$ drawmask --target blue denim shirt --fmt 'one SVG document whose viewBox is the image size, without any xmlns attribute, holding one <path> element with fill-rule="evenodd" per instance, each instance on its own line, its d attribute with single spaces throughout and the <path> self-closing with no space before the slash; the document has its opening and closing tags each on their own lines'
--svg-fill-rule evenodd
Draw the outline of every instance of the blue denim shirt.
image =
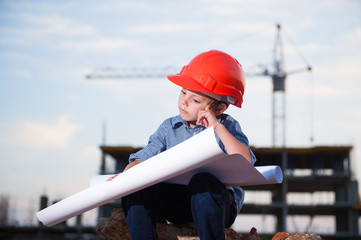
<svg viewBox="0 0 361 240">
<path fill-rule="evenodd" d="M 187 122 L 185 121 L 179 115 L 167 119 L 161 124 L 154 134 L 150 136 L 147 146 L 137 152 L 130 155 L 129 162 L 135 160 L 144 161 L 186 140 L 200 132 L 206 128 L 197 124 L 194 128 L 189 127 Z M 222 114 L 217 117 L 220 123 L 222 123 L 231 134 L 242 143 L 249 148 L 249 144 L 248 139 L 243 132 L 239 123 L 232 117 L 226 114 Z M 228 188 L 233 189 L 238 212 L 243 204 L 244 200 L 244 190 L 240 187 L 236 186 Z M 226 152 L 225 146 L 216 134 L 217 142 L 222 150 Z M 252 163 L 255 163 L 256 159 L 252 151 L 249 149 L 252 159 Z"/>
</svg>

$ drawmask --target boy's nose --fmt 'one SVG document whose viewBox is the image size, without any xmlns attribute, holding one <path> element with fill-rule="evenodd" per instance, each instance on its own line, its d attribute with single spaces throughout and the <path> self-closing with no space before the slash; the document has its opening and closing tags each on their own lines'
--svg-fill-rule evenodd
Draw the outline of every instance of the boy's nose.
<svg viewBox="0 0 361 240">
<path fill-rule="evenodd" d="M 182 104 L 187 106 L 188 104 L 188 98 L 186 97 L 185 96 L 182 100 Z"/>
</svg>

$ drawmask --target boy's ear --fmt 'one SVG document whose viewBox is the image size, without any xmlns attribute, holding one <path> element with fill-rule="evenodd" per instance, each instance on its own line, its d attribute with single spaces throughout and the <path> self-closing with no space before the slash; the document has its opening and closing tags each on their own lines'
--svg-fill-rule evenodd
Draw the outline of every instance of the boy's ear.
<svg viewBox="0 0 361 240">
<path fill-rule="evenodd" d="M 225 103 L 221 103 L 221 105 L 220 103 L 214 111 L 215 115 L 217 116 L 223 113 L 228 107 L 229 106 Z"/>
</svg>

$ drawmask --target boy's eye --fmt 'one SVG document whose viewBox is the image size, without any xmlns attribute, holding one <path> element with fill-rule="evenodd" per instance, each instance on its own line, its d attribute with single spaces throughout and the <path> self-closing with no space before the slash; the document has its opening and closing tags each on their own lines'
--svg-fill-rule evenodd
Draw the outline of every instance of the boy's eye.
<svg viewBox="0 0 361 240">
<path fill-rule="evenodd" d="M 200 101 L 196 99 L 192 100 L 196 103 L 200 103 Z"/>
</svg>

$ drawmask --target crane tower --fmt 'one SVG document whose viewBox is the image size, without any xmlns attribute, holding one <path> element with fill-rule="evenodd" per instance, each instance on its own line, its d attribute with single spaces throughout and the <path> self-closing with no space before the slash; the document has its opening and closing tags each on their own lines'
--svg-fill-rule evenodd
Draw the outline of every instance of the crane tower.
<svg viewBox="0 0 361 240">
<path fill-rule="evenodd" d="M 288 75 L 306 70 L 311 72 L 312 68 L 308 65 L 306 69 L 300 69 L 286 72 L 284 66 L 284 62 L 283 45 L 281 35 L 281 27 L 279 23 L 276 26 L 277 29 L 273 52 L 273 72 L 269 72 L 266 68 L 263 73 L 264 76 L 270 76 L 272 80 L 272 145 L 274 147 L 286 147 L 286 100 L 285 96 L 286 90 L 286 80 Z"/>
<path fill-rule="evenodd" d="M 281 26 L 277 23 L 277 30 L 274 49 L 273 52 L 273 64 L 274 72 L 275 73 L 271 74 L 273 90 L 272 95 L 272 143 L 273 147 L 278 146 L 285 147 L 286 143 L 286 115 L 285 92 L 285 88 L 286 74 L 284 70 L 284 60 L 282 39 L 280 34 Z"/>
</svg>

